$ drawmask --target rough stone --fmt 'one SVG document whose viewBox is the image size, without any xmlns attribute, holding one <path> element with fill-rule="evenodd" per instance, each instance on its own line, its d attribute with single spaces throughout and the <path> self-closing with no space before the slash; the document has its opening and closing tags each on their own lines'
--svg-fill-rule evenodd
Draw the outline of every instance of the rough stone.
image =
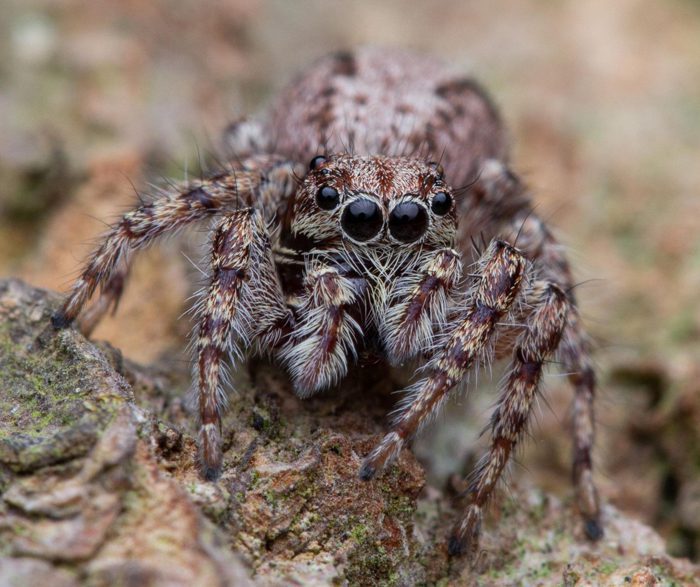
<svg viewBox="0 0 700 587">
<path fill-rule="evenodd" d="M 563 501 L 522 484 L 498 498 L 486 520 L 480 553 L 474 561 L 448 560 L 445 540 L 459 502 L 448 491 L 426 485 L 423 468 L 407 449 L 388 473 L 374 482 L 361 482 L 356 475 L 361 458 L 380 436 L 394 386 L 389 377 L 375 377 L 381 367 L 373 364 L 358 370 L 339 390 L 304 401 L 296 399 L 284 374 L 263 362 L 238 370 L 224 426 L 225 469 L 218 484 L 200 481 L 196 468 L 196 448 L 185 396 L 189 376 L 187 364 L 177 359 L 140 367 L 106 344 L 93 344 L 71 329 L 57 333 L 47 327 L 57 296 L 8 279 L 0 284 L 0 584 L 42 584 L 50 577 L 55 585 L 423 585 L 621 585 L 692 584 L 700 580 L 700 570 L 688 562 L 667 557 L 662 539 L 652 529 L 625 517 L 610 505 L 605 508 L 606 537 L 596 546 L 587 542 L 569 496 Z"/>
</svg>

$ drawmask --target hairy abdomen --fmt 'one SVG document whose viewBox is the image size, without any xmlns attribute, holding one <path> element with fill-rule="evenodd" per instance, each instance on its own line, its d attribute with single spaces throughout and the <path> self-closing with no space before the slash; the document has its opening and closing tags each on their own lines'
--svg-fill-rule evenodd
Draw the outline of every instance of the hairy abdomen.
<svg viewBox="0 0 700 587">
<path fill-rule="evenodd" d="M 393 49 L 360 48 L 353 51 L 336 53 L 317 61 L 282 92 L 274 104 L 268 122 L 275 152 L 300 161 L 307 161 L 320 152 L 352 152 L 356 154 L 381 154 L 395 156 L 411 156 L 441 161 L 453 186 L 458 187 L 472 180 L 483 159 L 493 157 L 505 159 L 507 152 L 505 135 L 497 110 L 483 90 L 472 80 L 449 69 L 439 60 L 405 51 Z"/>
</svg>

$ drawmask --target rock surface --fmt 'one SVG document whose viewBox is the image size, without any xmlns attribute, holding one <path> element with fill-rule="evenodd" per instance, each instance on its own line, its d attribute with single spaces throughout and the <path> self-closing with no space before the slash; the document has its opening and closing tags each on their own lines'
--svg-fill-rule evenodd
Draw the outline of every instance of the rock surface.
<svg viewBox="0 0 700 587">
<path fill-rule="evenodd" d="M 516 486 L 498 501 L 487 520 L 479 556 L 471 563 L 447 559 L 445 537 L 457 504 L 448 492 L 426 485 L 422 466 L 405 450 L 396 466 L 376 482 L 364 483 L 356 478 L 360 460 L 378 437 L 391 402 L 389 379 L 371 383 L 381 367 L 368 365 L 338 391 L 302 402 L 294 397 L 283 374 L 265 363 L 252 366 L 249 374 L 239 372 L 225 423 L 225 473 L 217 485 L 200 481 L 195 468 L 196 450 L 185 398 L 188 382 L 187 363 L 173 360 L 146 367 L 133 364 L 107 344 L 93 344 L 71 329 L 56 333 L 47 326 L 58 296 L 8 279 L 0 287 L 0 584 L 105 585 L 419 585 L 689 585 L 700 582 L 700 570 L 688 562 L 667 557 L 662 539 L 651 529 L 625 517 L 609 505 L 605 510 L 606 536 L 599 545 L 588 544 L 568 499 L 563 501 L 528 487 Z"/>
</svg>

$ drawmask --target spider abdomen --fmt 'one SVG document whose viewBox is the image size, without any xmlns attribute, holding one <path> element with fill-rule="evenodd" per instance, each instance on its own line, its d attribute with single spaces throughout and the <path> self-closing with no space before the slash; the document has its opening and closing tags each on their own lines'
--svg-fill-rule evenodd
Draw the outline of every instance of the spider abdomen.
<svg viewBox="0 0 700 587">
<path fill-rule="evenodd" d="M 268 123 L 268 131 L 277 152 L 297 161 L 308 161 L 319 152 L 350 152 L 357 155 L 382 155 L 424 158 L 437 153 L 453 185 L 462 185 L 478 167 L 479 161 L 488 158 L 505 159 L 507 148 L 505 134 L 497 110 L 487 95 L 476 82 L 449 68 L 438 59 L 402 50 L 363 47 L 350 52 L 339 52 L 319 60 L 281 93 L 273 105 Z"/>
</svg>

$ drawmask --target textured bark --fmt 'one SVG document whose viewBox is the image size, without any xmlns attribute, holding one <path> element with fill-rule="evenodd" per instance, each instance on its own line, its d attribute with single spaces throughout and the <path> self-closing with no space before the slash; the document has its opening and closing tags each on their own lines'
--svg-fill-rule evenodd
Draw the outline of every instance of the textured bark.
<svg viewBox="0 0 700 587">
<path fill-rule="evenodd" d="M 605 508 L 606 538 L 595 547 L 585 541 L 578 517 L 569 504 L 526 487 L 513 487 L 510 495 L 500 499 L 487 518 L 481 553 L 472 565 L 463 560 L 447 561 L 445 540 L 456 504 L 440 490 L 425 485 L 423 469 L 407 449 L 387 475 L 368 484 L 357 479 L 359 463 L 382 432 L 392 385 L 385 376 L 373 383 L 381 367 L 362 368 L 340 390 L 304 401 L 296 399 L 285 376 L 270 365 L 255 364 L 250 377 L 238 373 L 224 425 L 225 471 L 219 483 L 202 482 L 196 474 L 194 428 L 183 401 L 189 378 L 187 364 L 174 362 L 143 367 L 132 364 L 107 345 L 93 344 L 71 329 L 57 333 L 48 328 L 50 312 L 58 305 L 58 296 L 9 279 L 0 285 L 0 584 L 107 585 L 307 585 L 522 584 L 561 585 L 689 583 L 700 580 L 698 568 L 665 555 L 663 541 L 650 529 L 626 518 L 611 507 Z"/>
</svg>

